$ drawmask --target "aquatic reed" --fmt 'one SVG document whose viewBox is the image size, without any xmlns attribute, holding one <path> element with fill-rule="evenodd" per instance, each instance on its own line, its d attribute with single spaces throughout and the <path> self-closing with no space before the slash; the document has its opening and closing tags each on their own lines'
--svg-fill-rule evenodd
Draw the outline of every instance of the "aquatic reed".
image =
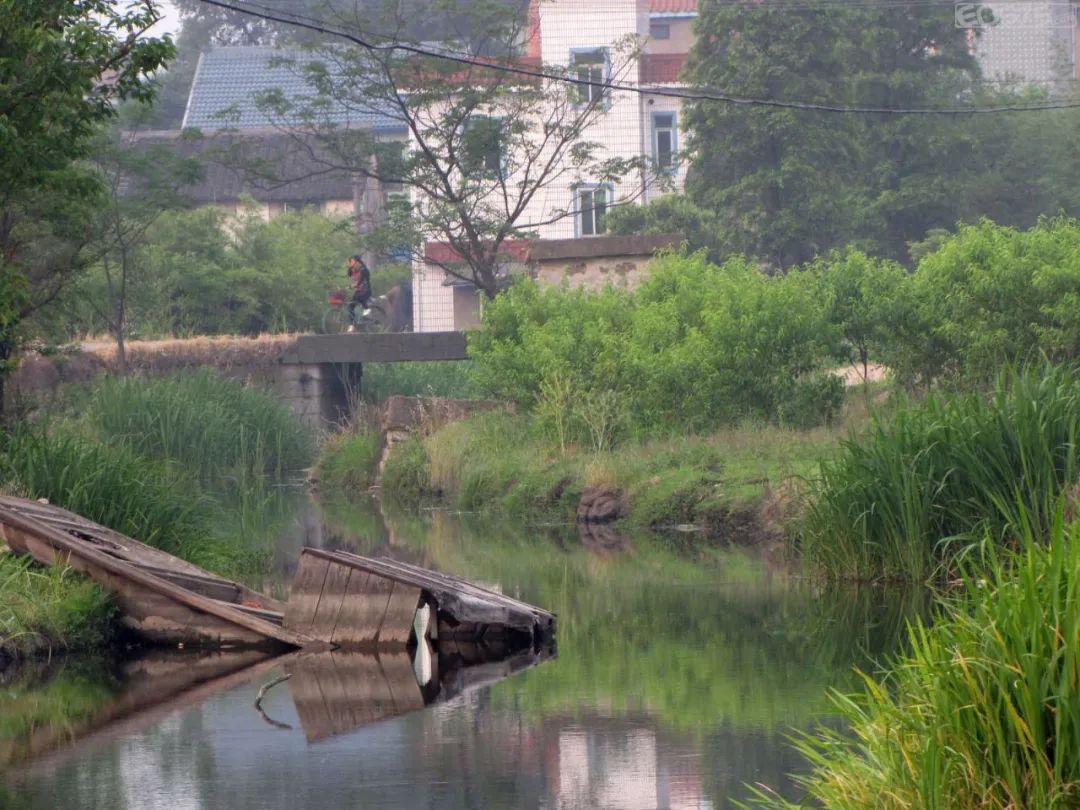
<svg viewBox="0 0 1080 810">
<path fill-rule="evenodd" d="M 1021 372 L 1011 371 L 1001 377 L 993 395 L 939 395 L 876 422 L 864 435 L 844 441 L 840 452 L 821 464 L 821 473 L 797 539 L 811 572 L 824 578 L 866 580 L 924 580 L 955 576 L 958 560 L 1016 541 L 1022 514 L 1037 536 L 1047 533 L 1058 497 L 1080 481 L 1080 377 L 1071 369 L 1042 366 Z"/>
<path fill-rule="evenodd" d="M 300 422 L 269 394 L 206 369 L 155 380 L 133 377 L 106 381 L 95 390 L 87 405 L 85 419 L 102 441 L 122 443 L 140 455 L 177 462 L 204 481 L 223 476 L 281 475 L 309 464 L 314 444 Z"/>
<path fill-rule="evenodd" d="M 999 810 L 1076 807 L 1080 802 L 1080 545 L 1080 524 L 1065 525 L 1063 503 L 1046 535 L 1041 537 L 1019 504 L 1018 551 L 990 552 L 991 564 L 987 571 L 969 567 L 962 595 L 948 606 L 946 616 L 931 626 L 915 622 L 910 631 L 911 653 L 895 662 L 883 684 L 866 677 L 862 694 L 836 696 L 836 706 L 850 724 L 850 732 L 825 731 L 799 739 L 797 746 L 813 765 L 813 773 L 800 779 L 810 799 L 833 810 L 923 808 Z M 755 806 L 786 808 L 805 807 L 777 799 L 767 788 L 760 787 Z"/>
<path fill-rule="evenodd" d="M 127 448 L 96 443 L 72 436 L 51 436 L 39 431 L 19 429 L 0 439 L 0 478 L 17 482 L 31 498 L 41 498 L 142 541 L 183 557 L 185 547 L 207 534 L 206 501 L 176 473 L 163 465 L 139 457 Z"/>
</svg>

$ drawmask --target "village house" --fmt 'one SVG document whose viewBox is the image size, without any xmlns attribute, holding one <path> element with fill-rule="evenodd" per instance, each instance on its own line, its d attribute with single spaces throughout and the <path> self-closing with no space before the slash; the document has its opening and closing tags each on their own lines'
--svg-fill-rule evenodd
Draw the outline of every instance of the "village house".
<svg viewBox="0 0 1080 810">
<path fill-rule="evenodd" d="M 213 48 L 200 56 L 182 124 L 184 135 L 152 133 L 137 136 L 152 140 L 173 139 L 186 156 L 208 156 L 206 180 L 189 191 L 195 203 L 216 205 L 232 212 L 253 200 L 259 214 L 268 219 L 290 210 L 312 208 L 330 216 L 354 216 L 361 231 L 380 222 L 387 203 L 395 196 L 405 196 L 400 186 L 381 182 L 329 166 L 333 161 L 321 153 L 314 139 L 305 140 L 301 134 L 313 124 L 298 112 L 272 112 L 259 102 L 265 94 L 276 93 L 300 107 L 315 94 L 301 71 L 289 63 L 291 59 L 301 64 L 312 59 L 309 53 L 254 46 L 232 46 Z M 358 110 L 342 105 L 327 105 L 318 124 L 366 130 L 380 140 L 405 142 L 406 130 L 400 120 L 368 110 Z"/>
<path fill-rule="evenodd" d="M 686 165 L 679 158 L 681 101 L 655 91 L 681 86 L 681 71 L 693 43 L 692 24 L 697 15 L 697 0 L 604 0 L 601 15 L 596 4 L 577 0 L 535 0 L 530 6 L 530 22 L 525 57 L 539 64 L 562 67 L 584 81 L 609 82 L 619 43 L 634 39 L 641 45 L 620 68 L 617 89 L 590 86 L 588 92 L 605 92 L 604 113 L 589 126 L 584 138 L 600 145 L 606 157 L 631 159 L 646 155 L 653 169 L 622 177 L 616 182 L 583 177 L 546 186 L 534 198 L 522 221 L 538 223 L 535 239 L 505 245 L 509 260 L 543 281 L 598 284 L 604 282 L 633 283 L 658 247 L 676 243 L 675 238 L 637 240 L 608 236 L 604 218 L 611 206 L 645 203 L 684 187 Z M 453 277 L 444 268 L 455 260 L 448 245 L 432 241 L 414 265 L 414 327 L 418 332 L 469 328 L 477 323 L 483 296 L 475 286 Z M 645 252 L 628 255 L 628 246 Z"/>
</svg>

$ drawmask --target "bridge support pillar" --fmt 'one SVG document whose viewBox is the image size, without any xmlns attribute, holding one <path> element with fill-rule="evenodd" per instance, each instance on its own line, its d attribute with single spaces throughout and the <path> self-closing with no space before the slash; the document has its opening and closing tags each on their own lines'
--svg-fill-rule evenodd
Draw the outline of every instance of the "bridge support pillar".
<svg viewBox="0 0 1080 810">
<path fill-rule="evenodd" d="M 316 431 L 330 430 L 351 418 L 361 389 L 362 363 L 289 363 L 280 365 L 273 384 L 274 393 L 294 414 L 310 428 Z"/>
</svg>

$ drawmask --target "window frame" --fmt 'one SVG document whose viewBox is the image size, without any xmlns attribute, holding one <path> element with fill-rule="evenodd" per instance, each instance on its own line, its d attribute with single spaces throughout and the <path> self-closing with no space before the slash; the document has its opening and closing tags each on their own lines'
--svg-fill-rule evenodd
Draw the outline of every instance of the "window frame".
<svg viewBox="0 0 1080 810">
<path fill-rule="evenodd" d="M 677 111 L 653 111 L 651 115 L 651 150 L 654 163 L 659 170 L 671 174 L 678 172 L 678 116 Z M 670 144 L 670 165 L 665 167 L 660 164 L 659 134 L 665 131 L 670 132 L 671 139 Z M 658 126 L 658 118 L 671 118 L 670 126 Z"/>
<path fill-rule="evenodd" d="M 575 233 L 575 238 L 592 238 L 607 235 L 607 229 L 602 226 L 603 219 L 614 203 L 614 186 L 609 183 L 591 183 L 576 185 L 573 189 Z M 598 224 L 596 216 L 595 194 L 601 190 L 605 196 L 603 213 Z M 585 219 L 586 212 L 590 213 L 592 233 L 585 233 Z M 587 209 L 583 203 L 583 198 L 585 194 L 593 195 L 591 203 Z M 597 229 L 599 223 L 602 230 Z"/>
<path fill-rule="evenodd" d="M 649 28 L 649 37 L 654 40 L 661 41 L 671 40 L 671 22 L 661 21 L 651 21 Z M 666 32 L 661 36 L 656 35 L 656 30 L 662 30 Z"/>
<path fill-rule="evenodd" d="M 609 108 L 612 95 L 610 87 L 600 86 L 610 84 L 612 77 L 612 66 L 610 48 L 606 46 L 592 46 L 570 48 L 570 57 L 569 62 L 572 75 L 578 80 L 590 82 L 590 84 L 579 84 L 574 88 L 578 91 L 577 106 L 583 107 L 593 102 L 605 109 Z M 576 58 L 588 54 L 601 54 L 602 62 L 581 64 L 594 64 L 599 66 L 601 71 L 599 83 L 592 77 L 581 77 Z M 594 100 L 593 92 L 600 93 L 599 98 Z"/>
<path fill-rule="evenodd" d="M 461 170 L 480 178 L 490 178 L 505 179 L 506 175 L 509 155 L 504 135 L 504 126 L 505 116 L 475 114 L 469 116 L 464 125 L 462 133 L 462 159 L 458 161 Z M 467 141 L 469 128 L 478 120 L 494 122 L 497 127 L 498 139 L 494 156 L 497 158 L 498 168 L 493 168 L 488 165 L 488 159 L 493 155 L 489 153 L 482 155 L 478 165 L 470 165 L 472 160 L 475 156 L 466 154 L 469 145 Z"/>
</svg>

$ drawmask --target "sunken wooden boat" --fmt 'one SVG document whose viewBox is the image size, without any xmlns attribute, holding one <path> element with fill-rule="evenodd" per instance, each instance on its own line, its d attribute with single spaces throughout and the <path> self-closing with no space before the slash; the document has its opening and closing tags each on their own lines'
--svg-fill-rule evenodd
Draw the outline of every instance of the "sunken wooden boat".
<svg viewBox="0 0 1080 810">
<path fill-rule="evenodd" d="M 203 645 L 225 648 L 303 647 L 314 639 L 283 627 L 284 604 L 227 579 L 218 577 L 192 564 L 53 505 L 11 497 L 0 497 L 0 534 L 13 552 L 28 554 L 46 566 L 64 562 L 114 593 L 122 612 L 121 622 L 138 636 L 151 643 Z"/>
<path fill-rule="evenodd" d="M 516 651 L 553 644 L 556 622 L 554 614 L 466 580 L 396 560 L 364 557 L 347 552 L 304 548 L 285 614 L 284 627 L 342 649 L 379 650 L 410 647 L 423 640 L 440 649 L 451 647 L 464 658 L 505 657 Z"/>
</svg>

